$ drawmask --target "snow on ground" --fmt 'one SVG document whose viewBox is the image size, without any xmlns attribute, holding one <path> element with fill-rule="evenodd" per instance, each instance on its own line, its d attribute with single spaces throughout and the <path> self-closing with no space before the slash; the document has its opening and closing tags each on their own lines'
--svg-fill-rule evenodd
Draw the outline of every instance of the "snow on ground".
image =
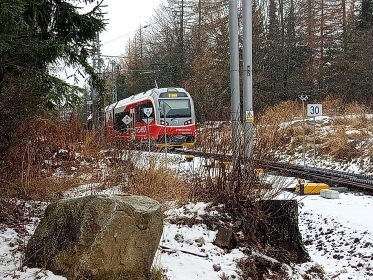
<svg viewBox="0 0 373 280">
<path fill-rule="evenodd" d="M 373 220 L 372 216 L 373 210 L 373 197 L 365 195 L 349 193 L 340 193 L 339 199 L 325 199 L 318 195 L 314 196 L 297 197 L 301 204 L 299 219 L 300 229 L 304 241 L 313 261 L 321 265 L 329 276 L 338 276 L 339 280 L 350 279 L 373 279 Z"/>
<path fill-rule="evenodd" d="M 165 211 L 167 216 L 163 235 L 160 242 L 161 248 L 170 248 L 162 251 L 158 251 L 155 261 L 157 265 L 164 268 L 169 279 L 187 280 L 190 279 L 221 279 L 222 275 L 238 277 L 236 270 L 235 260 L 243 258 L 244 254 L 238 249 L 234 249 L 228 253 L 222 249 L 212 244 L 216 235 L 216 231 L 208 230 L 205 225 L 182 226 L 170 223 L 168 220 L 172 218 L 183 217 L 191 217 L 196 216 L 197 218 L 201 215 L 205 214 L 206 203 L 199 203 L 195 204 L 191 203 L 184 207 Z"/>
<path fill-rule="evenodd" d="M 299 223 L 302 236 L 313 262 L 292 266 L 292 279 L 307 279 L 304 275 L 306 270 L 316 265 L 322 267 L 329 279 L 345 280 L 349 279 L 358 280 L 373 279 L 373 220 L 371 215 L 373 211 L 373 196 L 350 193 L 340 193 L 339 199 L 325 199 L 318 195 L 302 196 L 295 197 L 299 202 L 300 208 Z M 204 224 L 189 226 L 176 225 L 170 222 L 171 218 L 190 216 L 197 216 L 205 214 L 206 203 L 190 204 L 180 208 L 172 208 L 165 212 L 166 216 L 164 231 L 159 248 L 154 261 L 155 265 L 164 269 L 166 274 L 170 280 L 195 279 L 220 279 L 223 274 L 238 278 L 235 261 L 245 255 L 238 249 L 227 252 L 212 244 L 217 231 L 208 230 Z M 16 249 L 25 245 L 30 235 L 35 229 L 36 221 L 30 221 L 26 228 L 28 233 L 24 236 L 9 228 L 1 227 L 0 232 L 0 278 L 5 280 L 16 279 L 30 280 L 37 279 L 62 280 L 66 278 L 41 269 L 29 269 L 22 267 L 22 254 Z M 294 197 L 294 195 L 284 191 L 280 198 Z M 80 187 L 80 195 L 84 188 Z M 91 190 L 91 186 L 87 188 Z"/>
<path fill-rule="evenodd" d="M 325 199 L 318 195 L 300 196 L 284 191 L 279 198 L 295 199 L 299 200 L 299 225 L 302 236 L 312 261 L 301 265 L 293 265 L 288 268 L 291 279 L 308 280 L 306 271 L 316 266 L 323 269 L 329 279 L 348 280 L 360 280 L 373 279 L 373 204 L 373 196 L 350 193 L 340 193 L 339 199 Z M 212 244 L 217 232 L 207 229 L 206 225 L 200 224 L 190 226 L 173 224 L 171 220 L 180 217 L 194 217 L 198 219 L 200 215 L 206 214 L 206 203 L 190 203 L 182 207 L 169 207 L 165 214 L 165 221 L 164 230 L 159 249 L 154 260 L 154 265 L 163 268 L 169 280 L 198 279 L 222 279 L 223 274 L 231 279 L 239 279 L 235 261 L 245 256 L 239 248 L 228 252 Z M 67 279 L 46 270 L 25 268 L 22 264 L 22 250 L 36 227 L 38 219 L 32 218 L 26 226 L 24 235 L 0 224 L 0 279 L 9 280 L 13 279 L 32 280 L 36 279 L 57 280 Z M 98 184 L 83 185 L 71 192 L 66 193 L 65 197 L 75 197 L 93 194 L 120 194 L 121 190 L 118 186 L 107 190 L 98 189 Z M 175 157 L 169 162 L 170 166 L 175 165 L 184 172 L 188 172 L 205 164 L 197 159 L 190 163 L 179 157 Z M 297 181 L 293 178 L 278 181 L 281 186 L 292 187 Z M 38 204 L 34 207 L 45 208 L 45 204 Z M 276 178 L 269 177 L 273 184 Z"/>
<path fill-rule="evenodd" d="M 297 199 L 299 207 L 299 228 L 305 245 L 312 259 L 312 263 L 307 263 L 300 266 L 304 268 L 309 267 L 316 263 L 321 266 L 326 273 L 331 279 L 346 280 L 350 279 L 357 280 L 373 279 L 373 220 L 372 216 L 373 210 L 373 196 L 360 193 L 348 192 L 342 188 L 334 188 L 340 192 L 338 199 L 327 199 L 317 195 L 294 196 L 294 193 L 284 191 L 279 195 L 278 199 Z M 288 178 L 287 182 L 288 188 L 294 188 L 297 180 Z"/>
</svg>

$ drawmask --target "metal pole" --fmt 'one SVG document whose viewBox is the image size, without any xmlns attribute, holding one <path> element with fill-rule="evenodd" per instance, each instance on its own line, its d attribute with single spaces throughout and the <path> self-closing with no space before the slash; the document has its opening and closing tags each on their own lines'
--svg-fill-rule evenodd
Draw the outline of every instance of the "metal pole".
<svg viewBox="0 0 373 280">
<path fill-rule="evenodd" d="M 314 115 L 314 168 L 316 165 L 316 118 Z"/>
<path fill-rule="evenodd" d="M 166 126 L 166 111 L 165 106 L 166 106 L 165 102 L 163 102 L 163 106 L 164 122 L 164 130 L 165 146 L 165 164 L 167 170 L 167 141 Z"/>
<path fill-rule="evenodd" d="M 308 96 L 306 95 L 302 95 L 298 97 L 301 99 L 302 103 L 302 119 L 303 137 L 302 153 L 303 155 L 303 166 L 306 167 L 305 158 L 305 101 L 308 100 Z"/>
<path fill-rule="evenodd" d="M 304 108 L 305 108 L 304 104 L 304 100 L 302 100 L 302 120 L 303 136 L 303 146 L 302 144 L 303 150 L 302 148 L 303 152 L 303 166 L 307 165 L 305 163 L 305 117 Z"/>
<path fill-rule="evenodd" d="M 92 99 L 93 103 L 91 107 L 92 123 L 92 129 L 97 130 L 100 126 L 100 110 L 98 102 L 99 96 L 98 88 L 92 87 Z M 101 54 L 99 33 L 96 33 L 96 38 L 94 42 L 96 48 L 96 52 L 93 54 L 92 63 L 94 69 L 96 73 L 100 76 L 101 76 L 101 64 L 102 66 L 101 58 Z"/>
<path fill-rule="evenodd" d="M 117 79 L 116 74 L 117 76 L 116 70 L 117 67 L 115 59 L 112 59 L 111 62 L 112 67 L 111 71 L 112 73 L 111 79 L 112 77 L 111 84 L 112 98 L 112 102 L 117 102 L 117 87 L 116 82 L 117 84 Z"/>
<path fill-rule="evenodd" d="M 242 0 L 243 26 L 243 101 L 244 123 L 244 148 L 245 156 L 248 160 L 252 153 L 253 141 L 253 124 L 254 120 L 253 105 L 253 98 L 252 61 L 252 0 Z"/>
<path fill-rule="evenodd" d="M 239 73 L 239 66 L 238 31 L 238 19 L 237 0 L 229 0 L 229 35 L 230 43 L 230 72 L 231 94 L 231 110 L 232 132 L 232 151 L 233 169 L 236 170 L 238 166 L 240 139 L 240 96 Z"/>
<path fill-rule="evenodd" d="M 150 156 L 151 148 L 150 136 L 149 121 L 149 117 L 147 117 L 147 124 L 148 138 L 148 146 L 149 154 Z"/>
</svg>

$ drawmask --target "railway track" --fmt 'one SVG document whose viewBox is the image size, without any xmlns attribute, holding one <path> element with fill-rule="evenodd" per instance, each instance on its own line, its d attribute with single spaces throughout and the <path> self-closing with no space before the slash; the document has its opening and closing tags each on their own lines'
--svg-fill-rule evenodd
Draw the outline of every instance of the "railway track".
<svg viewBox="0 0 373 280">
<path fill-rule="evenodd" d="M 356 189 L 361 189 L 371 191 L 373 191 L 373 176 L 369 175 L 364 175 L 328 169 L 299 165 L 294 165 L 287 163 L 278 162 L 263 160 L 254 160 L 254 164 L 256 168 L 261 168 L 268 172 L 274 172 L 279 175 L 295 177 L 318 182 L 323 182 L 333 186 L 346 187 Z M 191 155 L 225 161 L 232 161 L 232 155 L 224 155 L 216 153 L 209 153 L 189 150 L 181 150 L 177 153 L 182 153 L 186 155 Z"/>
<path fill-rule="evenodd" d="M 363 176 L 365 175 L 351 173 L 333 170 L 299 165 L 290 165 L 286 163 L 275 162 L 261 161 L 256 162 L 263 168 L 270 171 L 276 172 L 280 175 L 282 175 L 302 178 L 304 179 L 319 182 L 324 182 L 330 185 L 335 186 L 353 188 L 357 188 L 366 190 L 373 191 L 373 176 Z"/>
</svg>

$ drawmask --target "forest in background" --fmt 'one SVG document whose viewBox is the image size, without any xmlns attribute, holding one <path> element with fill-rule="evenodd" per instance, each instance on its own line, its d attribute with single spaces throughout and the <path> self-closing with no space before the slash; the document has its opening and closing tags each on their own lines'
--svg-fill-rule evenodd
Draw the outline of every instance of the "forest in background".
<svg viewBox="0 0 373 280">
<path fill-rule="evenodd" d="M 62 60 L 67 66 L 78 67 L 92 76 L 90 83 L 98 92 L 102 106 L 111 102 L 111 76 L 99 76 L 88 62 L 96 52 L 95 43 L 97 36 L 105 27 L 104 15 L 101 11 L 102 2 L 85 14 L 80 14 L 77 5 L 96 1 L 76 0 L 73 5 L 71 1 L 51 0 L 2 0 L 0 6 L 0 166 L 2 191 L 30 184 L 23 176 L 43 174 L 42 163 L 61 148 L 69 150 L 72 142 L 80 143 L 88 137 L 83 129 L 83 123 L 75 120 L 86 120 L 85 107 L 81 97 L 86 91 L 70 85 L 52 75 L 50 70 Z M 327 97 L 341 101 L 336 109 L 342 115 L 348 103 L 355 102 L 362 105 L 364 113 L 372 110 L 373 53 L 369 50 L 373 40 L 373 0 L 350 1 L 340 0 L 276 0 L 260 1 L 254 0 L 253 5 L 253 86 L 254 108 L 256 115 L 284 101 L 299 101 L 298 94 L 308 94 L 310 102 L 323 100 Z M 142 26 L 124 48 L 126 58 L 120 62 L 117 72 L 118 99 L 155 87 L 154 80 L 161 86 L 183 86 L 192 94 L 196 106 L 198 122 L 230 119 L 230 81 L 228 10 L 228 1 L 209 0 L 173 0 L 156 10 L 154 16 L 146 27 Z M 61 112 L 74 112 L 70 119 L 75 130 L 67 136 L 59 136 L 65 127 L 58 125 Z M 38 171 L 34 173 L 30 166 L 35 166 Z M 32 133 L 40 128 L 41 134 Z"/>
<path fill-rule="evenodd" d="M 130 149 L 123 151 L 112 143 L 107 143 L 98 131 L 86 131 L 78 117 L 84 116 L 81 96 L 85 90 L 70 85 L 52 75 L 50 70 L 62 60 L 66 65 L 80 68 L 92 76 L 90 84 L 99 93 L 101 103 L 110 103 L 111 78 L 96 74 L 88 59 L 96 52 L 94 43 L 105 24 L 100 2 L 88 13 L 81 15 L 75 5 L 96 2 L 91 0 L 0 0 L 0 223 L 20 228 L 19 221 L 26 221 L 22 199 L 36 199 L 50 202 L 61 199 L 65 191 L 87 184 L 91 190 L 119 186 L 127 193 L 145 195 L 161 201 L 214 201 L 218 204 L 224 202 L 227 210 L 240 220 L 248 241 L 256 241 L 254 231 L 262 220 L 263 213 L 243 202 L 248 198 L 255 201 L 277 192 L 265 183 L 258 183 L 254 170 L 228 173 L 223 165 L 217 178 L 212 178 L 202 165 L 192 178 L 188 172 L 185 177 L 163 164 L 159 167 L 150 157 L 148 169 L 135 166 L 138 160 Z M 300 110 L 298 94 L 311 95 L 311 101 L 325 100 L 325 113 L 331 116 L 327 130 L 317 140 L 319 158 L 345 163 L 371 168 L 372 146 L 370 142 L 372 121 L 368 114 L 372 109 L 371 86 L 373 77 L 371 44 L 373 35 L 373 0 L 352 1 L 338 0 L 276 0 L 261 1 L 253 0 L 253 46 L 254 110 L 267 112 L 256 123 L 256 155 L 272 155 L 276 152 L 296 158 L 302 143 L 300 123 L 280 129 L 278 125 L 295 118 Z M 228 1 L 178 0 L 159 8 L 147 27 L 143 26 L 124 48 L 127 59 L 121 61 L 118 71 L 118 94 L 120 98 L 151 88 L 155 78 L 160 86 L 183 86 L 192 94 L 196 104 L 198 121 L 229 120 L 230 113 Z M 213 130 L 200 128 L 198 142 L 206 150 L 230 151 L 232 142 L 227 123 L 219 122 L 223 126 Z M 311 143 L 311 125 L 306 125 L 306 142 Z M 60 117 L 61 112 L 75 112 L 67 118 Z M 253 275 L 258 274 L 254 266 Z"/>
<path fill-rule="evenodd" d="M 172 164 L 179 165 L 185 159 L 175 158 L 175 162 L 164 162 L 163 154 L 147 157 L 148 166 L 138 164 L 144 160 L 142 153 L 137 153 L 131 143 L 114 143 L 106 140 L 98 130 L 86 130 L 82 122 L 87 117 L 82 96 L 88 95 L 87 90 L 72 86 L 52 75 L 50 70 L 62 61 L 68 66 L 79 67 L 91 76 L 90 85 L 98 94 L 101 107 L 111 102 L 112 79 L 109 75 L 99 75 L 89 63 L 92 56 L 96 54 L 97 35 L 106 27 L 100 1 L 90 12 L 82 15 L 73 3 L 84 4 L 95 0 L 1 0 L 0 6 L 0 223 L 16 228 L 24 227 L 20 222 L 29 219 L 24 214 L 24 199 L 49 202 L 60 200 L 67 190 L 78 190 L 84 185 L 89 187 L 92 193 L 115 186 L 127 194 L 145 195 L 161 202 L 209 201 L 224 206 L 224 211 L 240 222 L 237 231 L 244 235 L 243 243 L 256 247 L 267 234 L 256 231 L 270 215 L 261 210 L 257 201 L 274 198 L 282 188 L 273 188 L 251 168 L 230 171 L 229 165 L 202 164 L 191 172 L 182 173 L 168 167 Z M 358 166 L 362 170 L 371 172 L 372 138 L 370 112 L 371 108 L 372 54 L 370 50 L 373 27 L 373 0 L 361 2 L 273 0 L 253 3 L 253 71 L 255 112 L 264 112 L 255 120 L 254 151 L 255 158 L 298 161 L 302 143 L 317 143 L 318 161 Z M 153 81 L 157 80 L 159 86 L 183 86 L 193 95 L 197 110 L 198 134 L 196 145 L 200 150 L 227 153 L 231 151 L 232 137 L 229 124 L 230 112 L 228 1 L 195 1 L 177 0 L 159 8 L 147 27 L 143 26 L 124 48 L 126 59 L 120 62 L 117 72 L 118 97 L 122 98 L 154 87 Z M 311 95 L 311 101 L 322 100 L 325 114 L 331 116 L 324 131 L 325 122 L 316 124 L 319 132 L 317 139 L 311 137 L 311 124 L 305 124 L 305 136 L 301 137 L 300 121 L 287 126 L 280 125 L 299 117 L 300 107 L 299 94 Z M 249 259 L 243 265 L 254 278 L 261 274 L 256 265 L 272 273 L 271 265 Z M 241 158 L 243 166 L 254 166 L 252 159 Z M 276 246 L 274 252 L 289 259 L 282 249 Z M 25 244 L 26 239 L 21 237 L 21 243 Z M 309 147 L 305 152 L 311 154 Z"/>
<path fill-rule="evenodd" d="M 348 102 L 358 102 L 372 109 L 373 54 L 370 50 L 373 39 L 373 0 L 252 0 L 253 20 L 253 86 L 254 110 L 256 115 L 270 107 L 284 101 L 297 100 L 299 95 L 309 95 L 309 102 L 321 101 L 328 96 Z M 101 13 L 102 2 L 86 14 L 80 16 L 78 6 L 90 1 L 79 0 L 74 2 L 50 0 L 3 0 L 0 4 L 0 113 L 2 121 L 0 125 L 0 154 L 3 145 L 7 145 L 21 124 L 46 113 L 72 110 L 84 120 L 88 118 L 85 105 L 81 105 L 82 92 L 88 97 L 88 91 L 67 84 L 49 73 L 60 61 L 71 67 L 81 67 L 74 77 L 79 78 L 79 71 L 85 72 L 94 78 L 89 80 L 98 96 L 99 108 L 112 103 L 113 73 L 101 76 L 90 66 L 90 59 L 95 53 L 97 34 L 105 28 L 105 15 Z M 192 94 L 196 107 L 197 118 L 199 122 L 230 119 L 230 87 L 229 34 L 228 25 L 229 13 L 227 0 L 167 0 L 159 7 L 146 25 L 142 26 L 123 48 L 124 59 L 120 61 L 115 69 L 117 94 L 119 99 L 153 88 L 155 79 L 159 87 L 176 86 L 185 88 Z M 17 103 L 17 113 L 12 110 Z M 243 21 L 239 13 L 239 25 Z M 242 40 L 242 31 L 240 26 L 240 40 Z M 239 49 L 242 55 L 242 43 Z"/>
<path fill-rule="evenodd" d="M 309 95 L 311 101 L 319 101 L 330 95 L 348 102 L 355 101 L 366 104 L 369 108 L 373 105 L 372 100 L 373 69 L 371 65 L 373 60 L 373 53 L 369 51 L 373 41 L 373 0 L 253 0 L 253 94 L 255 111 L 260 112 L 283 101 L 296 100 L 299 95 Z M 229 20 L 228 0 L 168 0 L 166 4 L 159 7 L 147 26 L 140 26 L 135 36 L 129 40 L 124 50 L 125 57 L 116 68 L 118 99 L 153 88 L 155 79 L 159 87 L 176 86 L 185 87 L 192 95 L 195 100 L 198 120 L 228 120 L 230 116 L 230 85 L 229 81 L 230 69 L 228 20 Z M 111 79 L 108 75 L 106 103 L 111 103 L 110 97 Z M 240 54 L 242 58 L 242 42 L 240 42 Z M 238 22 L 241 26 L 242 20 L 240 13 Z M 242 41 L 242 33 L 238 38 Z"/>
</svg>

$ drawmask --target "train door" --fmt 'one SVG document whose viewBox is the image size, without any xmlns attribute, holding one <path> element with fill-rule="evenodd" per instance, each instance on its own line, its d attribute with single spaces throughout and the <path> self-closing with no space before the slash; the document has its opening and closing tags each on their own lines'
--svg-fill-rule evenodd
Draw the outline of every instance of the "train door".
<svg viewBox="0 0 373 280">
<path fill-rule="evenodd" d="M 154 110 L 153 105 L 151 101 L 146 101 L 146 102 L 138 104 L 136 107 L 136 129 L 137 139 L 144 140 L 149 138 L 150 132 L 150 123 L 154 118 Z M 146 113 L 144 110 L 146 107 Z M 151 108 L 150 110 L 147 108 Z"/>
<path fill-rule="evenodd" d="M 114 119 L 113 123 L 114 127 L 113 126 L 115 132 L 114 134 L 116 139 L 119 140 L 126 140 L 130 139 L 131 135 L 131 130 L 130 128 L 132 120 L 130 117 L 130 111 L 129 109 L 122 106 L 122 107 L 114 109 L 113 111 Z"/>
<path fill-rule="evenodd" d="M 131 108 L 130 111 L 130 116 L 132 120 L 130 124 L 131 138 L 133 140 L 137 139 L 136 138 L 136 119 L 135 108 Z"/>
</svg>

